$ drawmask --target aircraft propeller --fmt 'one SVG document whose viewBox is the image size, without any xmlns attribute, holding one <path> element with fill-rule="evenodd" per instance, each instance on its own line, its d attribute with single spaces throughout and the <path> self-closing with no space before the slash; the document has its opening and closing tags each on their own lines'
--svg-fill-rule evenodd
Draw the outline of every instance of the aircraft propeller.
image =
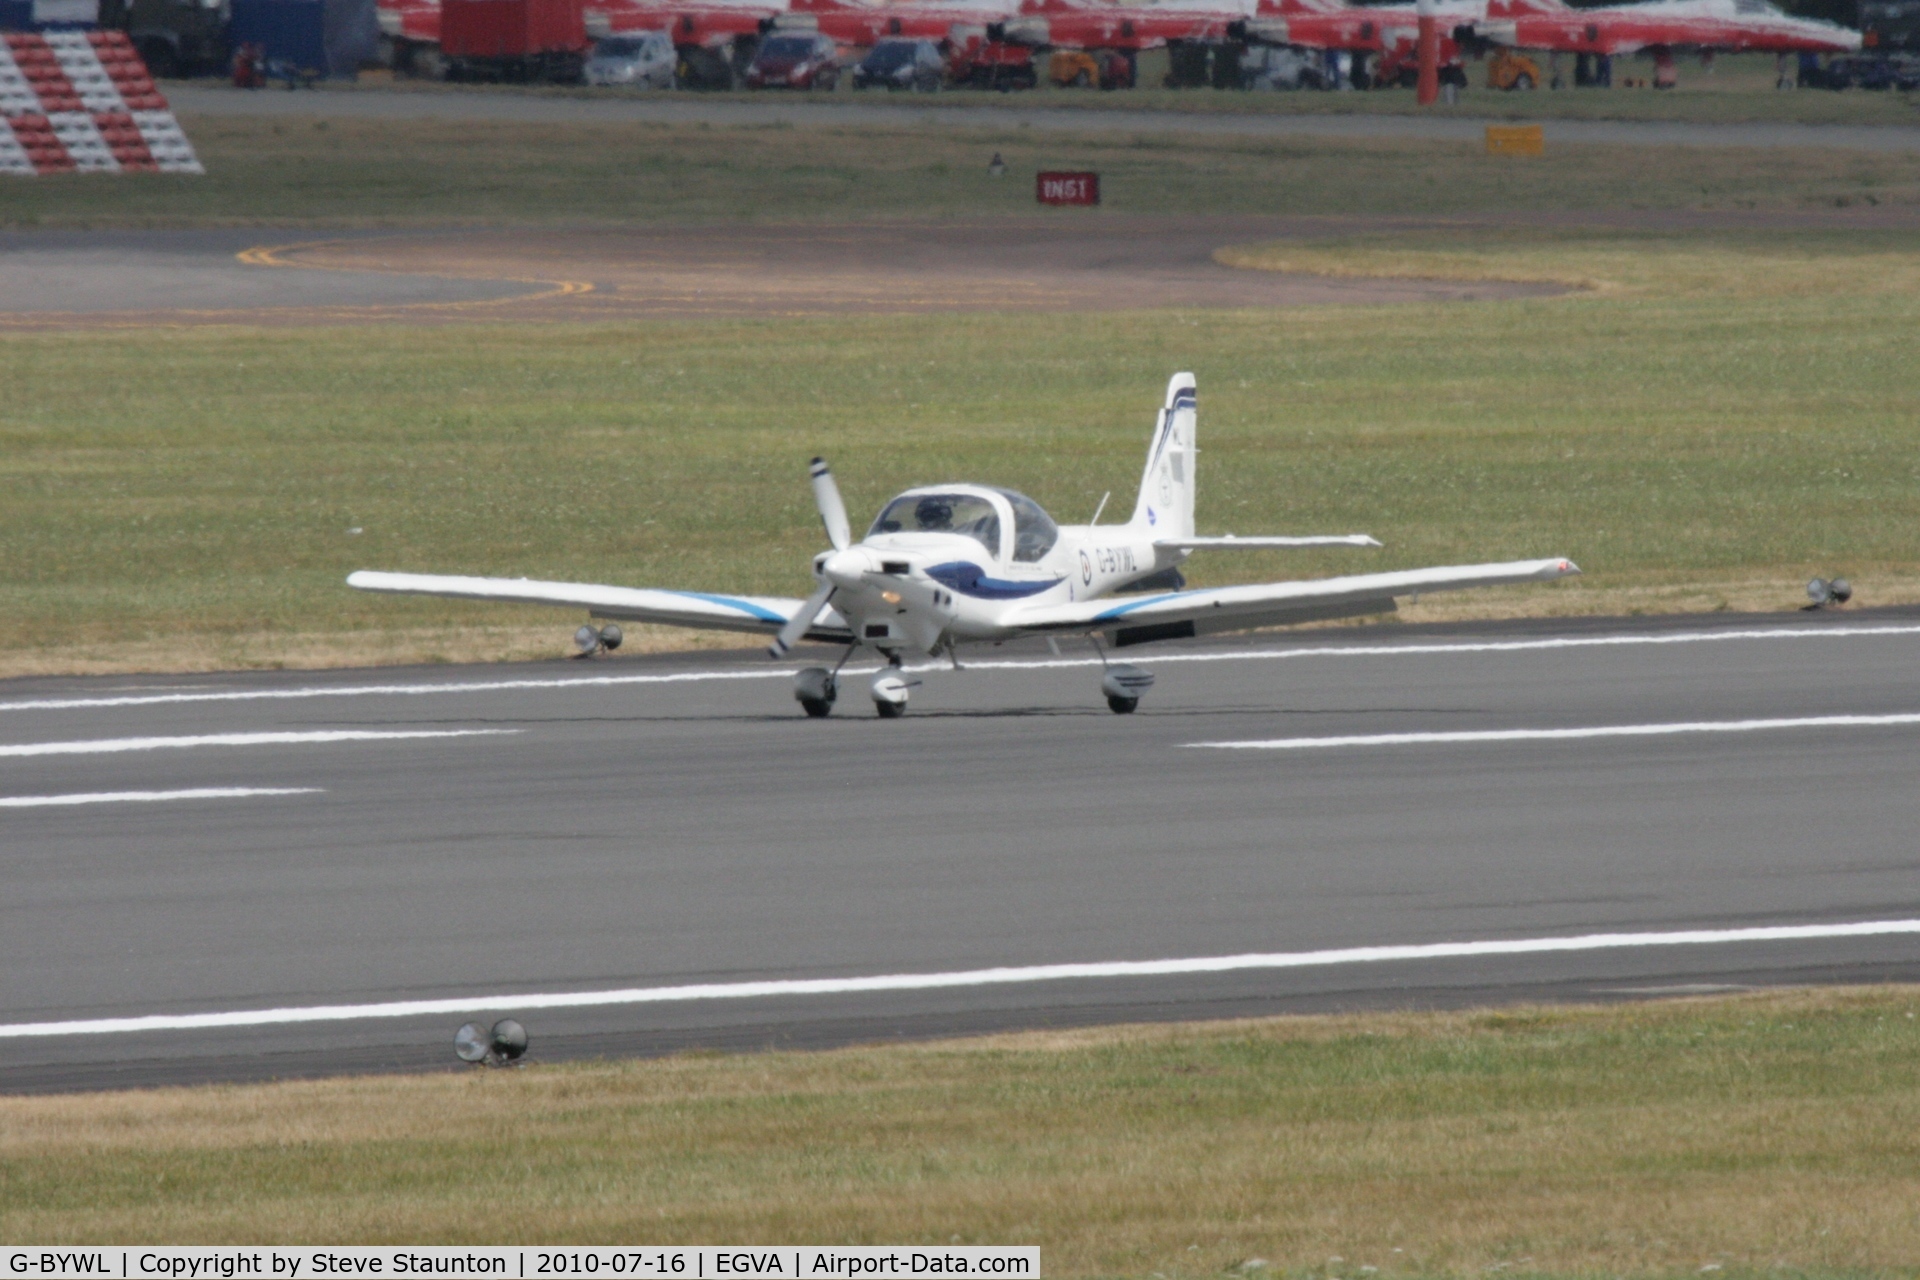
<svg viewBox="0 0 1920 1280">
<path fill-rule="evenodd" d="M 851 543 L 851 531 L 848 515 L 835 481 L 826 461 L 819 456 L 810 461 L 810 473 L 816 502 L 828 537 L 835 551 L 844 551 Z"/>
<path fill-rule="evenodd" d="M 836 553 L 845 551 L 851 542 L 851 528 L 845 506 L 829 467 L 824 458 L 816 457 L 810 461 L 810 474 L 817 505 L 828 537 Z M 822 584 L 784 625 L 769 648 L 770 655 L 777 659 L 783 657 L 803 637 L 830 602 L 837 586 L 830 576 Z"/>
</svg>

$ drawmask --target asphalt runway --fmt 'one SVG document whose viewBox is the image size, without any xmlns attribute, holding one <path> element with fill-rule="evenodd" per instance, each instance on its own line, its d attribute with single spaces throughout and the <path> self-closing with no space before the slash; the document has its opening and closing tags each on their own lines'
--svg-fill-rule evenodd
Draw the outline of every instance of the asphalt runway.
<svg viewBox="0 0 1920 1280">
<path fill-rule="evenodd" d="M 0 329 L 147 327 L 155 325 L 441 323 L 463 320 L 518 323 L 1008 310 L 1109 311 L 1161 307 L 1291 307 L 1496 299 L 1566 293 L 1553 284 L 1327 277 L 1224 267 L 1211 256 L 1221 246 L 1333 230 L 1329 220 L 1279 217 L 1166 218 L 1121 216 L 1069 222 L 1036 218 L 924 224 L 416 230 L 302 235 L 256 231 L 0 233 Z"/>
<path fill-rule="evenodd" d="M 358 269 L 283 270 L 281 263 L 242 260 L 250 248 L 316 237 L 252 230 L 116 231 L 0 231 L 0 328 L 47 327 L 61 324 L 230 322 L 243 318 L 270 318 L 275 312 L 352 318 L 431 305 L 486 303 L 538 292 L 539 284 L 492 278 L 457 278 L 393 271 L 373 263 Z"/>
<path fill-rule="evenodd" d="M 460 668 L 7 681 L 0 688 L 0 1089 L 21 1091 L 452 1065 L 451 1035 L 467 1018 L 521 1017 L 541 1059 L 712 1046 L 815 1045 L 1015 1027 L 1313 1010 L 1593 999 L 1783 983 L 1920 979 L 1920 610 L 1320 631 L 1127 651 L 1160 680 L 1133 717 L 1106 711 L 1088 650 L 983 650 L 966 671 L 929 670 L 905 720 L 877 720 L 856 675 L 830 721 L 803 719 L 780 666 L 752 653 Z"/>
<path fill-rule="evenodd" d="M 1511 119 L 1466 116 L 1314 113 L 1176 111 L 1105 106 L 1041 106 L 1000 104 L 981 94 L 961 105 L 933 105 L 822 100 L 801 95 L 745 101 L 713 99 L 687 93 L 595 96 L 436 87 L 330 88 L 310 93 L 249 92 L 201 85 L 169 84 L 165 91 L 192 131 L 191 115 L 473 120 L 536 123 L 628 122 L 1006 129 L 1038 129 L 1052 132 L 1154 134 L 1182 133 L 1261 138 L 1309 137 L 1411 139 L 1480 145 L 1487 124 L 1512 124 Z M 1920 126 L 1548 119 L 1543 124 L 1550 144 L 1841 149 L 1896 152 L 1920 150 Z"/>
</svg>

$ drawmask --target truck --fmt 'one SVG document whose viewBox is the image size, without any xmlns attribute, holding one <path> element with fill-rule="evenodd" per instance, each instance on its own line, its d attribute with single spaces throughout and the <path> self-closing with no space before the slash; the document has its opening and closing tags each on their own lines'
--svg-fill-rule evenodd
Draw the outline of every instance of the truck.
<svg viewBox="0 0 1920 1280">
<path fill-rule="evenodd" d="M 591 42 L 586 33 L 583 0 L 444 0 L 441 15 L 441 50 L 448 80 L 580 83 Z"/>
<path fill-rule="evenodd" d="M 373 0 L 98 0 L 98 25 L 105 29 L 125 31 L 155 78 L 172 78 L 226 73 L 238 45 L 255 47 L 269 63 L 297 68 L 306 77 L 350 78 L 377 55 L 380 34 Z"/>
<path fill-rule="evenodd" d="M 100 27 L 126 31 L 154 78 L 165 78 L 225 72 L 232 54 L 228 33 L 231 10 L 226 0 L 100 0 L 98 19 Z"/>
<path fill-rule="evenodd" d="M 983 27 L 955 25 L 951 31 L 948 50 L 948 81 L 953 85 L 1005 91 L 1037 88 L 1038 74 L 1031 47 L 1006 40 L 999 23 Z"/>
</svg>

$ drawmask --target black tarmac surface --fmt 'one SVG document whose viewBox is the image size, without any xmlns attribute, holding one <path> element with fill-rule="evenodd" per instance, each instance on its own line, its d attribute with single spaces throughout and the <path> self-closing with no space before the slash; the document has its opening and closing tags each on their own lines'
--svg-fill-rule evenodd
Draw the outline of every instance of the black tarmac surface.
<svg viewBox="0 0 1920 1280">
<path fill-rule="evenodd" d="M 971 671 L 928 670 L 904 720 L 877 720 L 855 675 L 830 721 L 802 718 L 779 666 L 751 653 L 465 668 L 0 682 L 0 799 L 190 788 L 320 788 L 309 794 L 0 808 L 0 1092 L 448 1065 L 458 1023 L 515 1011 L 489 996 L 1406 944 L 1920 917 L 1920 725 L 1288 751 L 1219 751 L 1185 745 L 1209 741 L 1920 711 L 1920 612 L 1322 631 L 1127 651 L 1160 679 L 1135 716 L 1109 714 L 1087 649 L 982 651 Z M 1352 964 L 1235 972 L 522 1011 L 539 1058 L 929 1036 L 999 1028 L 1324 1009 L 1587 999 L 1743 985 L 1920 978 L 1920 939 L 1910 935 Z M 472 1013 L 294 1022 L 239 1029 L 21 1036 L 21 1023 L 366 1003 L 470 999 Z M 493 735 L 21 754 L 31 744 L 270 732 L 485 730 Z M 153 702 L 177 694 L 271 695 Z"/>
</svg>

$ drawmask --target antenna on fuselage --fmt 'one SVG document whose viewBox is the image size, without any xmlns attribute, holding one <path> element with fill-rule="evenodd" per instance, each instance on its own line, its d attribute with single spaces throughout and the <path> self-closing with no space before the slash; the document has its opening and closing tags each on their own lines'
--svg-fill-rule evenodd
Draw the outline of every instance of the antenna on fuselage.
<svg viewBox="0 0 1920 1280">
<path fill-rule="evenodd" d="M 1111 495 L 1111 491 L 1107 491 L 1102 497 L 1092 517 L 1089 522 L 1090 527 L 1097 524 L 1098 518 L 1102 513 Z"/>
</svg>

